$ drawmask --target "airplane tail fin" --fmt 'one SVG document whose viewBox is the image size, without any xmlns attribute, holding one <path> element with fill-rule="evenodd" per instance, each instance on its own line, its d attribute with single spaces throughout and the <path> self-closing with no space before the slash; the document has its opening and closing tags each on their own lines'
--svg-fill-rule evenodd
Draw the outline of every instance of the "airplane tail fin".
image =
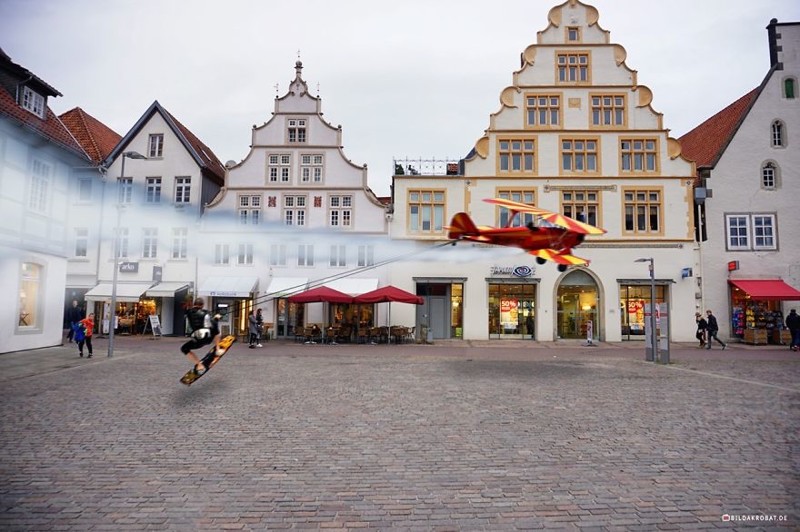
<svg viewBox="0 0 800 532">
<path fill-rule="evenodd" d="M 460 212 L 454 215 L 448 228 L 448 238 L 451 239 L 456 240 L 468 235 L 475 235 L 479 233 L 479 230 L 472 220 L 469 215 L 463 212 Z"/>
</svg>

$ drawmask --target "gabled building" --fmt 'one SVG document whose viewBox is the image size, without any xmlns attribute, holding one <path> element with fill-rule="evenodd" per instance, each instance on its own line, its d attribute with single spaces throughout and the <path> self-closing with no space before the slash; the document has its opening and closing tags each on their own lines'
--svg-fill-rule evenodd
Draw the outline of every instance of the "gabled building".
<svg viewBox="0 0 800 532">
<path fill-rule="evenodd" d="M 97 169 L 89 156 L 62 121 L 50 109 L 49 100 L 62 94 L 26 68 L 13 62 L 7 54 L 0 49 L 0 211 L 5 216 L 0 232 L 0 291 L 7 297 L 0 313 L 0 335 L 3 339 L 0 352 L 15 351 L 59 345 L 62 339 L 64 294 L 72 236 L 68 231 L 69 205 L 74 189 L 81 180 L 97 180 Z"/>
<path fill-rule="evenodd" d="M 343 152 L 341 126 L 334 126 L 323 118 L 321 98 L 310 94 L 302 75 L 302 62 L 296 61 L 294 78 L 283 96 L 275 98 L 273 115 L 265 124 L 253 127 L 250 151 L 242 162 L 229 162 L 224 188 L 203 214 L 201 239 L 206 243 L 200 255 L 199 295 L 211 299 L 211 303 L 224 317 L 223 331 L 246 333 L 248 312 L 254 307 L 261 308 L 272 335 L 279 338 L 294 337 L 297 328 L 309 324 L 371 324 L 374 318 L 372 306 L 297 304 L 288 301 L 288 295 L 323 284 L 354 296 L 376 288 L 384 282 L 383 273 L 376 268 L 384 254 L 388 254 L 386 208 L 367 185 L 367 165 L 360 166 L 350 161 Z"/>
<path fill-rule="evenodd" d="M 77 106 L 58 117 L 90 158 L 91 172 L 85 172 L 73 181 L 68 199 L 69 213 L 67 224 L 67 274 L 65 294 L 65 312 L 76 300 L 81 308 L 86 308 L 84 297 L 86 292 L 98 283 L 100 250 L 104 211 L 107 177 L 103 163 L 121 139 L 120 135 Z"/>
<path fill-rule="evenodd" d="M 120 332 L 149 333 L 153 324 L 149 316 L 158 316 L 162 334 L 183 334 L 185 301 L 197 282 L 198 256 L 205 247 L 197 232 L 200 217 L 206 206 L 219 192 L 224 182 L 224 168 L 211 149 L 156 101 L 145 112 L 105 159 L 107 189 L 102 210 L 103 223 L 100 244 L 97 284 L 86 293 L 86 299 L 100 320 L 102 333 L 109 332 L 112 295 L 116 292 L 117 307 L 114 311 Z M 118 259 L 113 258 L 116 243 Z"/>
<path fill-rule="evenodd" d="M 797 213 L 800 184 L 800 98 L 798 82 L 800 78 L 800 22 L 781 23 L 773 19 L 767 27 L 770 67 L 760 85 L 680 138 L 685 155 L 696 161 L 698 178 L 696 195 L 697 233 L 701 244 L 701 266 L 703 307 L 713 309 L 720 325 L 720 336 L 755 343 L 780 342 L 780 336 L 774 333 L 790 308 L 800 305 L 800 218 Z"/>
<path fill-rule="evenodd" d="M 399 308 L 400 322 L 414 320 L 417 326 L 429 327 L 433 338 L 493 339 L 532 338 L 542 341 L 569 339 L 613 341 L 644 339 L 645 305 L 650 299 L 650 274 L 646 265 L 636 259 L 654 259 L 660 335 L 680 342 L 693 339 L 694 323 L 690 318 L 697 305 L 695 280 L 689 276 L 697 265 L 693 233 L 692 186 L 694 166 L 681 155 L 681 147 L 664 126 L 662 114 L 652 109 L 653 94 L 626 63 L 626 52 L 599 24 L 598 10 L 577 0 L 570 0 L 549 10 L 547 28 L 537 33 L 537 41 L 522 52 L 520 69 L 512 74 L 512 84 L 500 91 L 500 108 L 490 116 L 488 129 L 461 163 L 460 175 L 394 175 L 393 180 L 394 217 L 391 228 L 392 237 L 430 247 L 444 242 L 450 217 L 463 210 L 480 226 L 525 225 L 536 220 L 531 215 L 510 221 L 508 211 L 483 202 L 484 198 L 507 198 L 586 220 L 608 231 L 601 237 L 590 236 L 574 253 L 591 261 L 587 267 L 573 267 L 562 273 L 551 263 L 539 265 L 533 256 L 512 248 L 463 243 L 431 251 L 424 261 L 393 266 L 391 279 L 409 286 L 427 301 L 419 310 Z"/>
</svg>

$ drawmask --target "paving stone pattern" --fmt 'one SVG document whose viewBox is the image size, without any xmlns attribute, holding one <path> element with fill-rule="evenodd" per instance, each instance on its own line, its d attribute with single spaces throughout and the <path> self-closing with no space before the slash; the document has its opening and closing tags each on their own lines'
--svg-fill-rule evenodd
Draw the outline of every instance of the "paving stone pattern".
<svg viewBox="0 0 800 532">
<path fill-rule="evenodd" d="M 177 382 L 189 366 L 178 350 L 180 339 L 120 339 L 116 357 L 106 359 L 102 340 L 96 343 L 94 360 L 79 359 L 70 346 L 0 356 L 0 530 L 275 530 L 286 529 L 521 530 L 559 528 L 587 530 L 800 529 L 800 356 L 780 351 L 735 349 L 702 353 L 687 346 L 674 348 L 670 367 L 644 362 L 642 348 L 603 345 L 596 348 L 543 346 L 539 344 L 453 343 L 431 346 L 310 346 L 272 342 L 255 351 L 237 343 L 221 363 L 190 388 Z M 722 521 L 723 516 L 776 516 L 783 521 Z"/>
</svg>

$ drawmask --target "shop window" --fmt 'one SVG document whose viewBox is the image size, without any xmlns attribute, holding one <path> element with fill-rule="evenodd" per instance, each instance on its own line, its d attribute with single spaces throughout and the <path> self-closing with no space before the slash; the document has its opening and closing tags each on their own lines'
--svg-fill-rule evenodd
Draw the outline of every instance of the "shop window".
<svg viewBox="0 0 800 532">
<path fill-rule="evenodd" d="M 621 334 L 623 340 L 645 340 L 645 305 L 650 304 L 651 288 L 649 284 L 637 284 L 635 285 L 620 285 L 620 308 Z M 656 285 L 656 305 L 666 303 L 666 291 L 664 285 Z"/>
<path fill-rule="evenodd" d="M 489 331 L 490 337 L 499 338 L 517 338 L 534 336 L 536 286 L 531 283 L 489 283 Z M 463 297 L 463 292 L 459 291 L 458 295 Z"/>
<path fill-rule="evenodd" d="M 557 338 L 572 339 L 586 339 L 588 332 L 592 330 L 592 337 L 596 338 L 599 331 L 598 322 L 598 290 L 596 282 L 587 272 L 577 270 L 565 275 L 558 288 L 557 299 Z"/>
<path fill-rule="evenodd" d="M 21 263 L 18 304 L 18 328 L 36 328 L 41 326 L 39 311 L 41 304 L 40 300 L 42 296 L 41 283 L 43 276 L 43 267 L 39 264 L 28 262 Z"/>
</svg>

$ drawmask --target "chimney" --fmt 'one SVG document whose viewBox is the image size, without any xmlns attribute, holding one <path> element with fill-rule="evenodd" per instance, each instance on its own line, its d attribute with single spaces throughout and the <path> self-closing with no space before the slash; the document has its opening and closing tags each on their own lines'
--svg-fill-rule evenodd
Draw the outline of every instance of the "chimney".
<svg viewBox="0 0 800 532">
<path fill-rule="evenodd" d="M 782 50 L 778 43 L 780 36 L 777 32 L 778 19 L 773 18 L 767 27 L 770 58 L 770 68 L 777 66 L 777 70 L 782 70 L 782 66 L 778 61 L 778 52 Z"/>
</svg>

